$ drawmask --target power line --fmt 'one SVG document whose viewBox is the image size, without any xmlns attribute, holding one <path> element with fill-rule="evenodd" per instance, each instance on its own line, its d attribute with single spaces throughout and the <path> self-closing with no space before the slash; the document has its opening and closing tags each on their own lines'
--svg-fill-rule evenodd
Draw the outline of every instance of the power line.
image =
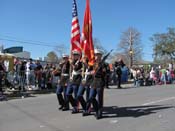
<svg viewBox="0 0 175 131">
<path fill-rule="evenodd" d="M 0 37 L 0 40 L 2 40 L 14 42 L 25 44 L 36 45 L 44 46 L 51 47 L 59 47 L 55 45 L 51 45 L 51 43 L 49 43 L 38 41 L 31 41 L 33 40 L 26 41 L 22 40 L 12 39 L 4 38 Z M 6 36 L 4 37 L 8 37 L 10 36 Z"/>
<path fill-rule="evenodd" d="M 24 41 L 38 43 L 47 44 L 47 45 L 55 43 L 53 44 L 58 44 L 54 42 L 47 43 L 47 42 L 40 41 L 28 40 L 21 39 L 20 41 Z M 17 38 L 12 36 L 6 35 L 1 35 L 0 33 L 0 37 L 4 37 L 2 38 L 7 37 L 6 39 L 9 38 L 7 39 L 19 40 L 21 38 Z"/>
</svg>

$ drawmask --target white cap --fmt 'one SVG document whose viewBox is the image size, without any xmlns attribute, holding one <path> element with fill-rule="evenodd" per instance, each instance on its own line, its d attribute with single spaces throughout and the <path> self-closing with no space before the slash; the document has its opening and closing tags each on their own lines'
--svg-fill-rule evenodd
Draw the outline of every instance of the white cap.
<svg viewBox="0 0 175 131">
<path fill-rule="evenodd" d="M 64 58 L 68 58 L 70 56 L 66 54 L 62 54 L 63 59 Z"/>
<path fill-rule="evenodd" d="M 74 55 L 80 55 L 80 52 L 77 50 L 73 50 L 72 53 Z"/>
<path fill-rule="evenodd" d="M 103 52 L 101 50 L 97 49 L 95 49 L 94 52 L 96 54 L 101 54 L 102 56 Z"/>
</svg>

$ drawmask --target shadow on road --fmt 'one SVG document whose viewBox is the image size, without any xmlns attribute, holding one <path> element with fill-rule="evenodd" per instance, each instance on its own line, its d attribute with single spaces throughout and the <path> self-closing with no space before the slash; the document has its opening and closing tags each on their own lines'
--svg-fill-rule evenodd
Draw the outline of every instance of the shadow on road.
<svg viewBox="0 0 175 131">
<path fill-rule="evenodd" d="M 137 106 L 121 107 L 114 106 L 104 107 L 103 110 L 103 118 L 107 118 L 122 117 L 142 117 L 140 116 L 148 115 L 153 113 L 157 113 L 158 111 L 170 108 L 175 108 L 172 106 L 156 105 L 150 105 L 148 106 Z"/>
</svg>

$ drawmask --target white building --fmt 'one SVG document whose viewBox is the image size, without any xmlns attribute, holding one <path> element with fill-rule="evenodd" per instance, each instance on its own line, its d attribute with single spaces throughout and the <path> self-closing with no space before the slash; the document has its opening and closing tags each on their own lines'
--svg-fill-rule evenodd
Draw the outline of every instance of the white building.
<svg viewBox="0 0 175 131">
<path fill-rule="evenodd" d="M 21 46 L 16 46 L 14 47 L 10 47 L 3 50 L 4 53 L 8 53 L 12 54 L 16 57 L 22 58 L 29 59 L 31 55 L 30 52 L 26 51 L 23 51 L 23 47 Z"/>
<path fill-rule="evenodd" d="M 31 55 L 31 53 L 26 51 L 22 51 L 24 52 L 12 53 L 15 57 L 16 57 L 28 59 L 32 57 L 30 57 Z"/>
</svg>

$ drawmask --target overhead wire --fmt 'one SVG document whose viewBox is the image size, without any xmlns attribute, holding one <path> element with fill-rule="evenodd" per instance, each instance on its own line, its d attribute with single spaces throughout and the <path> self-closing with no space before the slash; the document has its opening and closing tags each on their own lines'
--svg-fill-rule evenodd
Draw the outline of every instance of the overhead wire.
<svg viewBox="0 0 175 131">
<path fill-rule="evenodd" d="M 0 40 L 8 41 L 20 43 L 24 44 L 37 45 L 41 46 L 54 47 L 58 47 L 59 45 L 60 44 L 56 45 L 52 45 L 57 43 L 48 43 L 39 41 L 27 40 L 20 40 L 16 38 L 9 36 L 4 35 L 0 35 Z"/>
</svg>

